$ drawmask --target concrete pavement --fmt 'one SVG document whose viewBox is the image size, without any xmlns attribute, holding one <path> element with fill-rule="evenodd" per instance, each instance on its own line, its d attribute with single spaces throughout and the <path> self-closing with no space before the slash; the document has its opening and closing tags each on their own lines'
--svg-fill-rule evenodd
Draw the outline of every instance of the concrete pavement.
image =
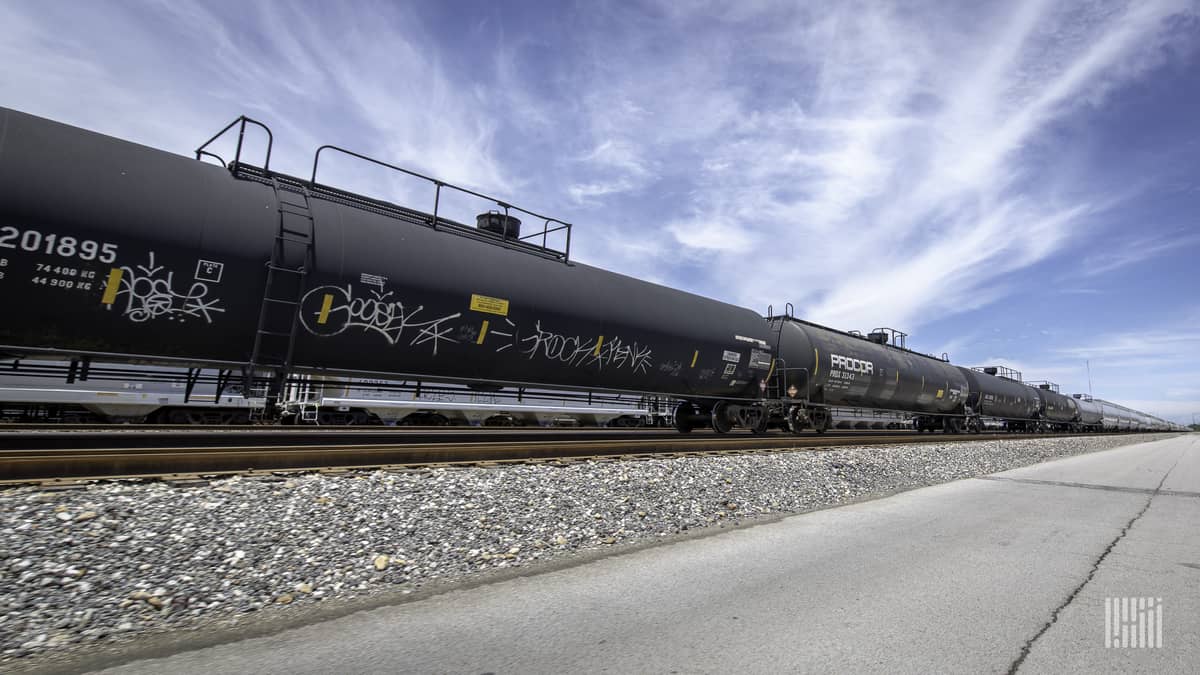
<svg viewBox="0 0 1200 675">
<path fill-rule="evenodd" d="M 1200 661 L 1200 435 L 1193 434 L 1038 465 L 979 479 L 961 481 L 603 559 L 577 567 L 500 582 L 356 614 L 275 634 L 113 668 L 104 673 L 360 673 L 392 672 L 533 673 L 584 672 L 1012 672 L 1194 672 Z M 1105 597 L 1162 597 L 1162 648 L 1105 648 Z"/>
</svg>

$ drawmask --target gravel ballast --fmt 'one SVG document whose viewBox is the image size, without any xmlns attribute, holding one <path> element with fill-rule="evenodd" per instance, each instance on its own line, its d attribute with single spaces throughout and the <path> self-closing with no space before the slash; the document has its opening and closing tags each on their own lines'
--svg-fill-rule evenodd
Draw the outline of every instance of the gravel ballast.
<svg viewBox="0 0 1200 675">
<path fill-rule="evenodd" d="M 778 514 L 793 513 L 1163 437 L 1119 436 L 877 446 L 736 456 L 424 470 L 218 480 L 200 487 L 174 487 L 158 482 L 110 482 L 62 492 L 20 487 L 0 492 L 0 665 L 37 665 L 48 657 L 131 641 L 144 633 L 222 626 L 365 594 L 414 590 L 429 582 L 462 579 L 501 569 L 559 559 L 587 550 L 647 541 Z"/>
</svg>

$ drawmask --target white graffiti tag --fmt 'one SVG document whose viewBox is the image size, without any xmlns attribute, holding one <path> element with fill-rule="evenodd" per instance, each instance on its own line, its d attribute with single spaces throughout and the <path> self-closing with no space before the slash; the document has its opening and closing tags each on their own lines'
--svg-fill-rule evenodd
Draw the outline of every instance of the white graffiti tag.
<svg viewBox="0 0 1200 675">
<path fill-rule="evenodd" d="M 437 355 L 439 344 L 443 342 L 458 343 L 457 339 L 451 335 L 455 329 L 448 323 L 460 317 L 461 312 L 430 319 L 420 316 L 424 309 L 422 305 L 410 308 L 393 298 L 393 291 L 371 290 L 365 295 L 356 296 L 354 287 L 349 284 L 344 287 L 324 286 L 313 289 L 306 294 L 302 302 L 301 321 L 304 328 L 314 335 L 325 336 L 338 335 L 352 328 L 380 334 L 393 346 L 406 339 L 411 347 L 432 343 L 432 354 Z"/>
<path fill-rule="evenodd" d="M 134 267 L 123 266 L 109 278 L 118 279 L 119 289 L 105 300 L 110 309 L 124 296 L 125 308 L 122 314 L 132 321 L 140 323 L 163 317 L 172 320 L 184 321 L 188 318 L 199 318 L 211 323 L 213 313 L 224 312 L 219 299 L 209 297 L 209 284 L 202 281 L 193 281 L 184 293 L 174 289 L 175 273 L 155 263 L 155 254 L 150 251 L 148 264 Z"/>
<path fill-rule="evenodd" d="M 595 336 L 567 336 L 542 329 L 539 320 L 535 325 L 535 333 L 520 340 L 525 346 L 522 351 L 530 360 L 540 355 L 548 359 L 566 363 L 575 367 L 596 365 L 600 370 L 609 365 L 616 368 L 627 368 L 636 373 L 646 373 L 651 365 L 651 349 L 638 343 L 626 344 L 617 336 L 606 338 Z"/>
</svg>

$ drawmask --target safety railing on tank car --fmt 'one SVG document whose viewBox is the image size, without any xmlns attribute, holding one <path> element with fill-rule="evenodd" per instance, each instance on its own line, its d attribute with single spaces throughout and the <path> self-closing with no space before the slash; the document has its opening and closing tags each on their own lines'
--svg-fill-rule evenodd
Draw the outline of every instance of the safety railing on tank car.
<svg viewBox="0 0 1200 675">
<path fill-rule="evenodd" d="M 786 368 L 779 369 L 779 375 L 784 383 L 786 383 L 788 373 L 803 373 L 805 388 L 804 395 L 802 400 L 806 402 L 811 401 L 811 388 L 812 390 L 811 371 L 807 368 L 802 367 Z M 784 393 L 787 393 L 789 398 L 797 398 L 785 390 Z"/>
<path fill-rule="evenodd" d="M 573 224 L 531 211 L 514 205 L 494 197 L 465 188 L 334 145 L 323 145 L 316 150 L 309 183 L 337 193 L 343 192 L 316 182 L 320 157 L 325 150 L 334 151 L 432 183 L 435 187 L 434 208 L 429 226 L 435 229 L 442 224 L 456 226 L 461 229 L 461 224 L 441 217 L 439 212 L 443 188 L 449 188 L 458 192 L 491 202 L 503 210 L 505 218 L 505 232 L 502 239 L 551 255 L 569 263 Z M 247 124 L 254 125 L 265 131 L 267 135 L 266 154 L 261 168 L 264 175 L 270 173 L 269 165 L 273 146 L 273 134 L 264 123 L 243 115 L 234 120 L 196 149 L 195 156 L 198 161 L 207 156 L 216 160 L 224 167 L 233 170 L 240 166 Z M 509 219 L 513 211 L 528 215 L 543 222 L 542 230 L 521 236 L 510 237 L 507 233 Z M 233 162 L 226 162 L 223 157 L 207 148 L 235 127 L 239 128 Z M 561 251 L 551 247 L 549 235 L 565 231 L 565 241 Z M 541 239 L 540 245 L 535 241 Z"/>
<path fill-rule="evenodd" d="M 543 221 L 542 231 L 514 238 L 518 241 L 523 242 L 541 237 L 540 249 L 549 250 L 548 238 L 550 234 L 565 230 L 565 245 L 562 253 L 564 262 L 569 259 L 573 224 L 517 207 L 497 198 L 468 189 L 343 148 L 332 145 L 322 145 L 315 153 L 310 182 L 314 186 L 319 184 L 317 180 L 318 165 L 322 152 L 326 150 L 334 151 L 432 183 L 435 187 L 435 196 L 432 222 L 430 226 L 436 229 L 441 221 L 439 216 L 442 188 L 447 188 L 491 202 L 503 209 L 506 224 L 510 216 L 510 211 L 515 211 Z"/>
<path fill-rule="evenodd" d="M 779 318 L 795 318 L 793 303 L 789 302 L 786 302 L 784 309 L 784 313 Z M 768 306 L 766 319 L 770 320 L 776 318 L 773 312 L 773 304 L 769 304 Z"/>
<path fill-rule="evenodd" d="M 771 399 L 782 399 L 787 398 L 801 400 L 805 402 L 811 400 L 811 393 L 812 383 L 810 370 L 805 367 L 787 367 L 785 359 L 778 357 L 772 363 L 772 367 L 766 379 L 768 383 L 764 391 L 764 397 Z M 787 390 L 789 379 L 789 373 L 803 373 L 804 389 L 804 395 L 802 399 L 798 399 L 799 390 L 796 391 L 796 396 Z"/>
<path fill-rule="evenodd" d="M 267 133 L 267 146 L 264 161 L 262 167 L 264 171 L 269 171 L 269 165 L 273 144 L 273 135 L 269 128 L 263 123 L 243 115 L 234 120 L 194 151 L 196 159 L 200 160 L 205 156 L 213 158 L 220 162 L 223 167 L 228 168 L 234 167 L 239 164 L 242 152 L 247 124 L 256 125 Z M 205 150 L 235 126 L 239 126 L 237 143 L 233 163 L 226 163 L 223 158 L 213 152 Z"/>
</svg>

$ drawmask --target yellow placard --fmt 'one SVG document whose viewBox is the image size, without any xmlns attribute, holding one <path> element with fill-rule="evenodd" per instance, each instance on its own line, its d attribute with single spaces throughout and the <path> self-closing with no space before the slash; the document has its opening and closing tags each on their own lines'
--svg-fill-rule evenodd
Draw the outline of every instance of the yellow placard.
<svg viewBox="0 0 1200 675">
<path fill-rule="evenodd" d="M 501 299 L 472 293 L 470 306 L 470 310 L 503 316 L 507 316 L 509 305 L 509 301 L 505 299 Z"/>
<path fill-rule="evenodd" d="M 936 394 L 936 398 L 940 399 L 943 398 L 944 393 L 944 389 L 938 389 Z"/>
</svg>

